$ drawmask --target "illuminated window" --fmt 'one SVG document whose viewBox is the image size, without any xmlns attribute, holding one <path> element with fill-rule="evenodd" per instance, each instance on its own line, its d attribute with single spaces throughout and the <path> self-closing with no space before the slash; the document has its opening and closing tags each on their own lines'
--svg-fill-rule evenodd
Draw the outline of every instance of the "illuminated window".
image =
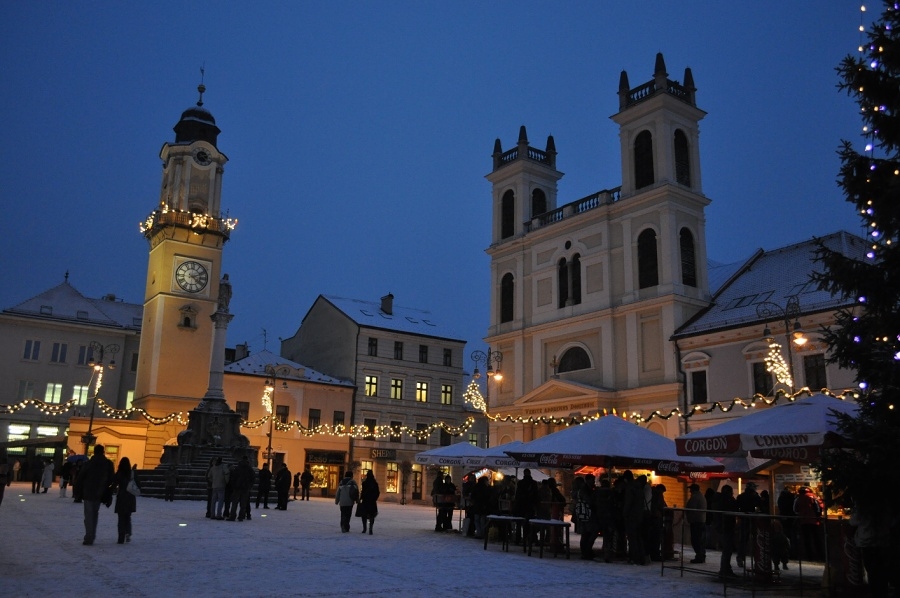
<svg viewBox="0 0 900 598">
<path fill-rule="evenodd" d="M 316 409 L 310 408 L 308 418 L 308 428 L 315 428 L 320 425 L 321 415 L 321 409 Z"/>
<path fill-rule="evenodd" d="M 276 405 L 275 411 L 275 415 L 276 419 L 282 423 L 287 423 L 289 417 L 290 407 L 287 405 Z"/>
<path fill-rule="evenodd" d="M 235 404 L 235 412 L 240 415 L 241 419 L 245 421 L 249 419 L 249 413 L 250 403 L 247 401 L 237 401 Z"/>
<path fill-rule="evenodd" d="M 360 469 L 359 474 L 361 478 L 365 476 L 367 471 L 372 471 L 374 476 L 374 463 L 370 460 L 360 460 Z"/>
<path fill-rule="evenodd" d="M 134 395 L 134 390 L 129 390 L 126 394 L 126 403 L 125 408 L 127 409 L 131 409 L 133 405 Z"/>
<path fill-rule="evenodd" d="M 391 378 L 391 398 L 399 400 L 403 397 L 403 379 Z"/>
<path fill-rule="evenodd" d="M 402 426 L 402 422 L 398 421 L 390 421 L 391 431 L 389 441 L 395 443 L 399 443 L 402 441 L 401 430 Z"/>
<path fill-rule="evenodd" d="M 74 385 L 73 390 L 72 399 L 75 400 L 78 405 L 86 405 L 89 397 L 89 386 Z"/>
<path fill-rule="evenodd" d="M 44 401 L 48 403 L 59 403 L 61 399 L 62 393 L 62 383 L 48 383 L 45 394 Z"/>
<path fill-rule="evenodd" d="M 35 382 L 27 380 L 19 380 L 19 387 L 17 395 L 17 399 L 20 400 L 33 399 L 34 397 Z"/>
<path fill-rule="evenodd" d="M 478 433 L 470 433 L 472 432 L 468 433 L 468 442 L 474 446 L 478 446 Z"/>
<path fill-rule="evenodd" d="M 378 380 L 376 376 L 371 376 L 367 375 L 365 378 L 365 396 L 377 396 L 378 388 Z"/>
<path fill-rule="evenodd" d="M 386 480 L 385 484 L 386 492 L 391 493 L 397 493 L 399 488 L 398 479 L 399 481 L 399 472 L 398 463 L 394 462 L 390 462 L 386 464 Z"/>
<path fill-rule="evenodd" d="M 453 386 L 451 385 L 441 384 L 441 405 L 452 405 L 453 401 Z"/>
<path fill-rule="evenodd" d="M 25 340 L 25 348 L 24 350 L 23 359 L 35 361 L 39 359 L 40 348 L 41 342 L 38 340 Z"/>
<path fill-rule="evenodd" d="M 59 435 L 59 428 L 55 426 L 42 426 L 40 425 L 35 428 L 36 435 L 43 437 L 50 437 Z"/>
<path fill-rule="evenodd" d="M 55 363 L 66 363 L 67 347 L 67 343 L 53 343 L 50 362 Z"/>
<path fill-rule="evenodd" d="M 428 382 L 416 382 L 416 402 L 427 402 L 428 386 Z"/>
</svg>

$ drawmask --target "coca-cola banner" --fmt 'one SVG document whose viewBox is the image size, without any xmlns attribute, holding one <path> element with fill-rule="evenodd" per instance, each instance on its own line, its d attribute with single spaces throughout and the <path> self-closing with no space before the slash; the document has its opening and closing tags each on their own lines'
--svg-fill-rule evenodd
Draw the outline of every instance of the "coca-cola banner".
<svg viewBox="0 0 900 598">
<path fill-rule="evenodd" d="M 582 466 L 631 468 L 651 470 L 661 475 L 671 475 L 686 474 L 699 471 L 720 471 L 724 468 L 720 464 L 707 462 L 695 463 L 689 460 L 669 460 L 647 459 L 636 457 L 564 453 L 524 453 L 510 452 L 511 456 L 520 461 L 528 461 L 537 463 L 539 467 L 552 468 L 570 468 Z"/>
</svg>

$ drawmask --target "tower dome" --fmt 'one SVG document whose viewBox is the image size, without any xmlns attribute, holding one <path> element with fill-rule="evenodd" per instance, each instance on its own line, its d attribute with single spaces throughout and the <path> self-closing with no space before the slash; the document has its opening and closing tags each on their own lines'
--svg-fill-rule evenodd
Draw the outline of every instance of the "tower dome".
<svg viewBox="0 0 900 598">
<path fill-rule="evenodd" d="M 175 143 L 182 143 L 189 144 L 195 141 L 205 141 L 216 147 L 217 136 L 222 131 L 216 126 L 214 117 L 203 105 L 202 95 L 206 90 L 205 85 L 201 84 L 197 88 L 200 96 L 195 106 L 191 106 L 183 112 L 179 121 L 173 129 L 176 134 Z"/>
</svg>

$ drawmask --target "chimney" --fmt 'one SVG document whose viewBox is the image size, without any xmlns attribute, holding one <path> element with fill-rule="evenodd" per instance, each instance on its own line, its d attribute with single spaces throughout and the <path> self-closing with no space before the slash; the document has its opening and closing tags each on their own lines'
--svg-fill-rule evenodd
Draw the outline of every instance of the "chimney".
<svg viewBox="0 0 900 598">
<path fill-rule="evenodd" d="M 381 298 L 381 311 L 388 315 L 392 315 L 393 309 L 393 300 L 394 296 L 390 293 L 389 293 Z"/>
</svg>

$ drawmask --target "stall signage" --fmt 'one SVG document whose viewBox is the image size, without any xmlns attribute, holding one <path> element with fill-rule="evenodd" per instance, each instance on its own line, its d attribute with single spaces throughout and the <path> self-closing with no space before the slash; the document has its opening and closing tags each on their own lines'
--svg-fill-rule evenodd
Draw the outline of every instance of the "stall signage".
<svg viewBox="0 0 900 598">
<path fill-rule="evenodd" d="M 371 449 L 371 457 L 374 459 L 385 459 L 396 460 L 397 456 L 397 452 L 396 449 Z"/>
<path fill-rule="evenodd" d="M 343 464 L 345 461 L 345 453 L 339 452 L 319 452 L 307 451 L 307 463 L 312 464 Z"/>
</svg>

